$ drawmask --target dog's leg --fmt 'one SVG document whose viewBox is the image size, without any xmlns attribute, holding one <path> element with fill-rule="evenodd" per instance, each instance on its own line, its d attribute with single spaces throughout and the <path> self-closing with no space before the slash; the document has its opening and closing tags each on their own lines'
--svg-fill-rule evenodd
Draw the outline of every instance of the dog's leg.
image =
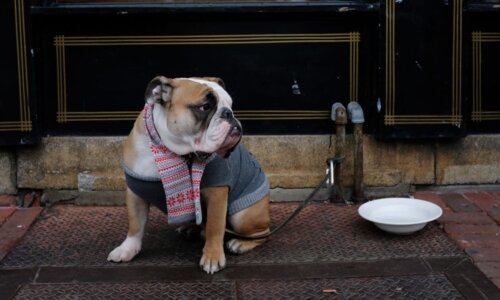
<svg viewBox="0 0 500 300">
<path fill-rule="evenodd" d="M 147 221 L 149 209 L 149 203 L 136 195 L 129 189 L 127 189 L 126 196 L 126 202 L 128 213 L 128 217 L 129 227 L 127 237 L 118 247 L 111 251 L 107 259 L 114 262 L 126 262 L 132 260 L 139 252 L 141 250 L 144 231 Z"/>
<path fill-rule="evenodd" d="M 269 228 L 270 221 L 269 212 L 270 195 L 268 193 L 262 200 L 247 208 L 229 217 L 229 221 L 234 231 L 245 236 L 252 237 L 269 233 L 270 229 Z M 232 253 L 241 254 L 249 251 L 265 242 L 267 238 L 252 240 L 239 239 L 235 238 L 227 242 L 227 247 Z"/>
<path fill-rule="evenodd" d="M 205 230 L 205 244 L 203 250 L 203 254 L 199 264 L 202 269 L 207 273 L 212 274 L 224 268 L 226 264 L 224 249 L 224 242 L 223 240 L 225 231 L 227 210 L 228 191 L 228 187 L 213 187 L 209 188 L 206 188 L 201 191 L 202 199 L 206 202 L 207 210 L 207 218 Z"/>
</svg>

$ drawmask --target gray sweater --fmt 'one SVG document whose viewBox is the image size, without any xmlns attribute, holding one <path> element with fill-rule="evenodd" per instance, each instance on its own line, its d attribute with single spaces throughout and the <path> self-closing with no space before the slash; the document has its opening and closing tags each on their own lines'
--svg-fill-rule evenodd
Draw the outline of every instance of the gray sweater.
<svg viewBox="0 0 500 300">
<path fill-rule="evenodd" d="M 256 159 L 248 151 L 242 144 L 239 144 L 227 159 L 217 156 L 206 165 L 203 175 L 200 187 L 202 189 L 206 187 L 220 187 L 227 186 L 229 189 L 229 195 L 228 214 L 232 215 L 248 207 L 262 199 L 269 191 L 269 182 L 260 165 Z M 163 211 L 167 213 L 165 194 L 162 184 L 159 178 L 143 178 L 135 173 L 125 165 L 124 167 L 125 175 L 128 186 L 135 194 L 156 206 Z"/>
</svg>

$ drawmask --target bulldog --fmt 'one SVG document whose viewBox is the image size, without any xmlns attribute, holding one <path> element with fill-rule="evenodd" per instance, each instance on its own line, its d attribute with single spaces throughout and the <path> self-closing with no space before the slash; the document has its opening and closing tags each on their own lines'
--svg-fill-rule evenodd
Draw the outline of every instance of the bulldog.
<svg viewBox="0 0 500 300">
<path fill-rule="evenodd" d="M 166 213 L 169 224 L 180 223 L 184 229 L 193 220 L 203 227 L 205 241 L 199 265 L 207 273 L 212 274 L 226 267 L 224 247 L 224 238 L 226 226 L 244 237 L 259 237 L 269 233 L 269 183 L 257 160 L 239 143 L 242 135 L 241 123 L 233 116 L 231 98 L 224 88 L 223 82 L 218 78 L 179 78 L 173 79 L 157 76 L 148 84 L 145 94 L 146 106 L 136 120 L 134 126 L 124 144 L 122 162 L 127 183 L 126 200 L 128 215 L 128 232 L 124 241 L 109 253 L 108 260 L 114 262 L 129 262 L 140 252 L 150 205 L 154 205 Z M 265 242 L 266 238 L 249 239 L 234 238 L 227 240 L 226 247 L 230 252 L 238 254 L 244 253 Z"/>
</svg>

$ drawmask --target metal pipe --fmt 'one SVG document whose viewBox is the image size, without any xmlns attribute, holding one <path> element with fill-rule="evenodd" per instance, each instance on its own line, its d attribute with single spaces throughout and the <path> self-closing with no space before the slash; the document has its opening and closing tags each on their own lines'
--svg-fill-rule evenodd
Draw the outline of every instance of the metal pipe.
<svg viewBox="0 0 500 300">
<path fill-rule="evenodd" d="M 347 123 L 347 115 L 345 107 L 339 102 L 333 104 L 332 108 L 331 117 L 335 124 L 336 129 L 335 146 L 335 156 L 341 159 L 345 157 L 345 127 Z M 335 189 L 333 189 L 330 199 L 332 202 L 341 203 L 346 203 L 345 184 L 345 167 L 343 162 L 335 164 Z"/>
<path fill-rule="evenodd" d="M 354 182 L 353 195 L 352 197 L 355 202 L 359 202 L 365 200 L 363 181 L 363 130 L 364 116 L 363 111 L 360 105 L 356 102 L 350 102 L 347 107 L 349 118 L 353 124 L 354 148 Z"/>
</svg>

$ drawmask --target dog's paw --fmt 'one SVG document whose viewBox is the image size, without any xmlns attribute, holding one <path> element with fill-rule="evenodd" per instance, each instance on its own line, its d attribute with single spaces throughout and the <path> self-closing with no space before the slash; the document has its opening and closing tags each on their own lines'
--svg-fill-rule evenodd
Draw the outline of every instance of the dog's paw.
<svg viewBox="0 0 500 300">
<path fill-rule="evenodd" d="M 250 240 L 234 239 L 230 239 L 226 244 L 227 249 L 232 253 L 237 254 L 242 254 L 247 252 L 251 250 L 262 243 L 264 241 L 260 240 Z"/>
<path fill-rule="evenodd" d="M 109 253 L 107 260 L 114 262 L 126 262 L 130 261 L 140 252 L 141 248 L 141 243 L 131 238 L 127 238 L 122 244 Z"/>
<path fill-rule="evenodd" d="M 223 269 L 226 265 L 226 260 L 222 245 L 219 247 L 209 247 L 205 246 L 203 250 L 203 255 L 201 259 L 199 264 L 201 269 L 208 274 L 212 274 Z"/>
</svg>

